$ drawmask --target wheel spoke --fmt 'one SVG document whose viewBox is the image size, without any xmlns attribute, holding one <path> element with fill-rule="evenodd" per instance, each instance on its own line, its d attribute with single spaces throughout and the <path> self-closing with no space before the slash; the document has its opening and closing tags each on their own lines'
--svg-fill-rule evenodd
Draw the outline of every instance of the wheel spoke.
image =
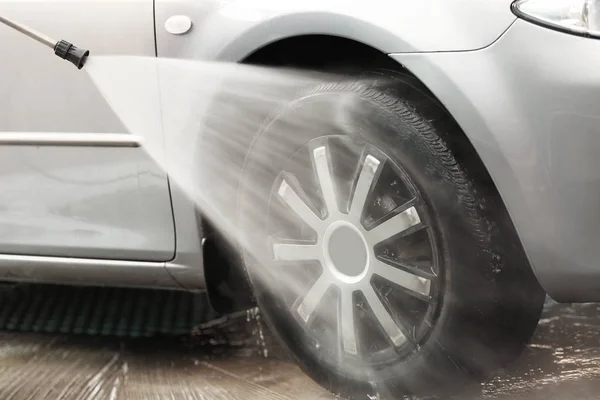
<svg viewBox="0 0 600 400">
<path fill-rule="evenodd" d="M 327 149 L 324 145 L 313 150 L 313 155 L 318 179 L 329 215 L 339 212 L 339 209 L 333 181 L 330 168 Z"/>
<path fill-rule="evenodd" d="M 330 282 L 322 275 L 313 285 L 302 300 L 299 306 L 297 307 L 296 312 L 305 323 L 307 323 L 330 286 Z"/>
<path fill-rule="evenodd" d="M 398 234 L 420 223 L 420 218 L 415 207 L 412 206 L 407 209 L 384 222 L 374 228 L 368 232 L 368 239 L 370 243 L 377 244 Z"/>
<path fill-rule="evenodd" d="M 275 260 L 286 261 L 315 260 L 320 259 L 320 248 L 316 245 L 293 244 L 289 243 L 273 243 L 273 249 Z"/>
<path fill-rule="evenodd" d="M 350 215 L 352 215 L 359 219 L 361 216 L 364 209 L 367 198 L 376 175 L 379 168 L 380 163 L 381 162 L 369 154 L 365 159 L 357 181 L 352 199 L 350 211 Z"/>
<path fill-rule="evenodd" d="M 384 330 L 395 346 L 400 346 L 406 342 L 406 338 L 386 309 L 372 287 L 370 287 L 362 291 L 372 311 Z"/>
<path fill-rule="evenodd" d="M 318 232 L 322 221 L 300 197 L 292 187 L 288 183 L 284 178 L 281 184 L 278 193 L 279 195 L 290 208 L 306 223 L 314 230 Z"/>
<path fill-rule="evenodd" d="M 381 261 L 376 259 L 373 265 L 374 269 L 374 273 L 391 282 L 418 294 L 425 296 L 429 296 L 431 288 L 431 280 L 410 273 L 403 270 L 387 264 Z"/>
<path fill-rule="evenodd" d="M 340 319 L 339 326 L 342 342 L 342 346 L 344 351 L 349 354 L 356 355 L 358 354 L 357 348 L 354 318 L 354 313 L 355 309 L 353 299 L 353 291 L 342 290 L 341 295 L 341 311 L 339 315 Z"/>
</svg>

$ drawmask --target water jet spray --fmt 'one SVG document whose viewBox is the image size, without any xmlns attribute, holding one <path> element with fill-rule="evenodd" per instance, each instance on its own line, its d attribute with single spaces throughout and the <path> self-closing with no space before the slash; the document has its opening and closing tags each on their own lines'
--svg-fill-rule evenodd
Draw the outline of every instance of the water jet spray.
<svg viewBox="0 0 600 400">
<path fill-rule="evenodd" d="M 89 55 L 89 50 L 79 48 L 68 41 L 62 40 L 57 41 L 24 25 L 7 18 L 0 15 L 0 22 L 33 39 L 44 45 L 53 49 L 55 54 L 61 58 L 73 63 L 79 70 L 83 67 Z"/>
</svg>

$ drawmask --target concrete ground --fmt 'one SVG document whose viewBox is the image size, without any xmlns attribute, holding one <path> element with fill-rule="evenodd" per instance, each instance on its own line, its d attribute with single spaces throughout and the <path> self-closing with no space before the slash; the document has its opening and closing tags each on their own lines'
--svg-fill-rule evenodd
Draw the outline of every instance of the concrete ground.
<svg viewBox="0 0 600 400">
<path fill-rule="evenodd" d="M 332 395 L 326 393 L 313 383 L 292 363 L 285 359 L 255 316 L 250 314 L 208 325 L 190 339 L 129 339 L 5 333 L 0 335 L 0 400 L 36 399 L 179 400 L 221 400 L 333 399 Z M 549 304 L 532 343 L 517 364 L 484 386 L 480 399 L 544 399 L 576 400 L 597 399 L 600 388 L 600 305 L 588 304 L 574 306 Z"/>
</svg>

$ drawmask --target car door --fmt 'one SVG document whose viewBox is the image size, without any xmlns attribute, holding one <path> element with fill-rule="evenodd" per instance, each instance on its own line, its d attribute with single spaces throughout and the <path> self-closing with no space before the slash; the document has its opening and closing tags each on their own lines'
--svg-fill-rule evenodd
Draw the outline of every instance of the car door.
<svg viewBox="0 0 600 400">
<path fill-rule="evenodd" d="M 83 68 L 80 72 L 70 64 L 56 57 L 50 49 L 0 24 L 0 182 L 0 253 L 9 254 L 127 260 L 164 261 L 173 259 L 175 248 L 174 225 L 167 176 L 135 142 L 117 117 Z M 153 0 L 77 0 L 65 1 L 43 0 L 0 0 L 0 14 L 20 22 L 55 39 L 64 39 L 90 50 L 92 55 L 126 55 L 155 56 Z M 69 140 L 63 140 L 67 133 Z"/>
</svg>

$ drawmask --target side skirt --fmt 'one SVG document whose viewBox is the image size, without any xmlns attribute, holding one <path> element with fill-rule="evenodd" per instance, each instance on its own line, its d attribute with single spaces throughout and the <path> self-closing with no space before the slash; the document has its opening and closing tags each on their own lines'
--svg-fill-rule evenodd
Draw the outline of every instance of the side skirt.
<svg viewBox="0 0 600 400">
<path fill-rule="evenodd" d="M 89 285 L 110 286 L 147 288 L 183 289 L 171 276 L 166 268 L 169 263 L 159 262 L 149 262 L 93 259 L 0 254 L 0 281 L 6 281 L 66 284 L 73 285 Z"/>
</svg>

